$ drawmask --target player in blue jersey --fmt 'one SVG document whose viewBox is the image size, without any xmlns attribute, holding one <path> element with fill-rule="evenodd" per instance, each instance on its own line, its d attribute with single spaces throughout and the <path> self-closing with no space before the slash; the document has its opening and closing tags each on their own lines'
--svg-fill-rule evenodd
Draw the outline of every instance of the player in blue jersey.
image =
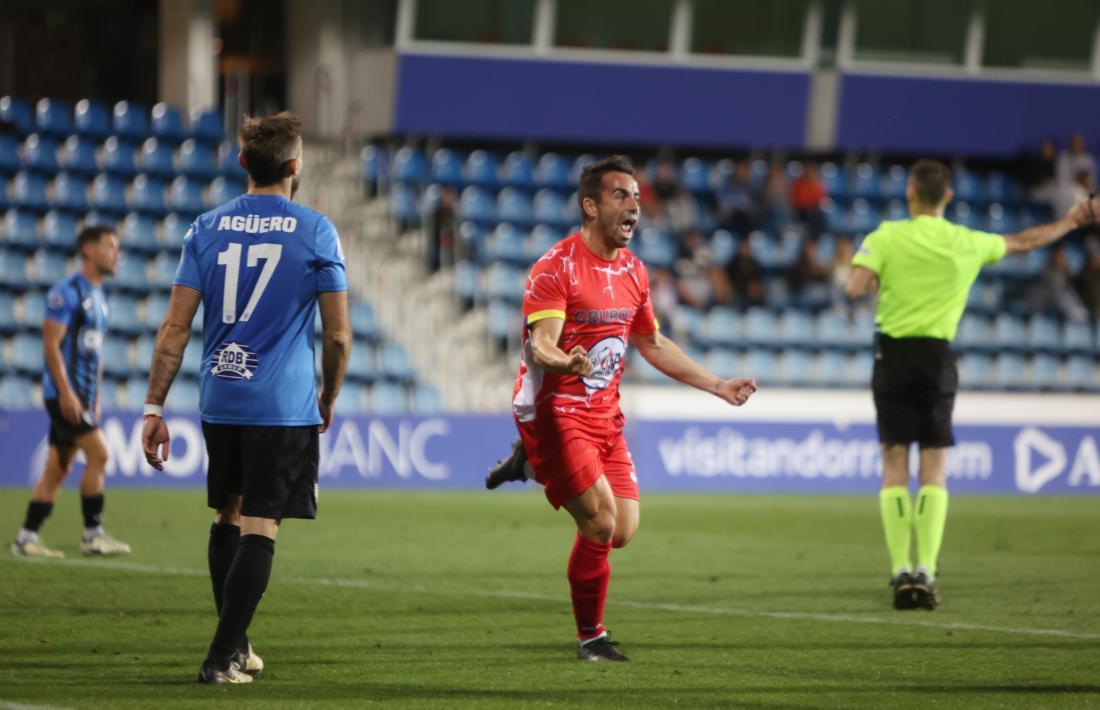
<svg viewBox="0 0 1100 710">
<path fill-rule="evenodd" d="M 200 669 L 199 682 L 221 684 L 248 683 L 263 664 L 249 646 L 246 632 L 269 579 L 279 523 L 286 518 L 315 518 L 320 434 L 329 426 L 350 353 L 351 333 L 348 318 L 344 259 L 336 229 L 325 216 L 291 202 L 302 167 L 301 121 L 288 112 L 270 117 L 245 119 L 240 135 L 240 163 L 250 176 L 247 193 L 197 218 L 187 233 L 167 313 L 156 342 L 146 399 L 143 444 L 148 462 L 159 470 L 169 454 L 169 433 L 161 410 L 186 348 L 193 318 L 201 301 L 204 315 L 200 409 L 208 455 L 207 500 L 216 513 L 209 537 L 208 561 L 219 620 L 209 652 Z M 319 305 L 323 327 L 322 390 L 315 390 L 313 327 Z"/>
<path fill-rule="evenodd" d="M 38 530 L 51 512 L 57 495 L 78 451 L 85 455 L 85 467 L 80 486 L 85 531 L 80 546 L 82 553 L 89 555 L 114 555 L 130 553 L 130 547 L 108 535 L 101 525 L 104 506 L 104 474 L 109 452 L 99 426 L 100 407 L 98 393 L 101 376 L 100 349 L 108 327 L 109 308 L 102 286 L 103 279 L 114 274 L 119 258 L 119 241 L 113 229 L 89 225 L 78 234 L 76 249 L 82 261 L 80 270 L 52 287 L 46 296 L 46 314 L 43 326 L 43 348 L 46 366 L 43 378 L 43 396 L 50 421 L 47 458 L 44 470 L 32 493 L 25 520 L 10 551 L 17 556 L 40 557 L 64 557 L 63 552 L 48 547 L 39 539 Z"/>
</svg>

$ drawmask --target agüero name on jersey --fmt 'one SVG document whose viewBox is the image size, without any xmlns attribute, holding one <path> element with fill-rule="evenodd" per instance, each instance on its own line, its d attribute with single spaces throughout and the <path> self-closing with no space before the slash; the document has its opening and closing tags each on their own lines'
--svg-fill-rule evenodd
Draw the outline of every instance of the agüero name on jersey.
<svg viewBox="0 0 1100 710">
<path fill-rule="evenodd" d="M 292 233 L 296 230 L 298 222 L 297 218 L 289 216 L 261 216 L 254 214 L 247 215 L 227 215 L 220 218 L 217 228 L 218 231 L 230 231 L 257 234 L 276 232 Z"/>
</svg>

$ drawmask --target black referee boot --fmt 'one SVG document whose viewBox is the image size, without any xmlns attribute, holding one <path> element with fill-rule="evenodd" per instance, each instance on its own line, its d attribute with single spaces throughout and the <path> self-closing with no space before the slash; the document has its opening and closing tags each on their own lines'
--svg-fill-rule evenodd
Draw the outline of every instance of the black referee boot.
<svg viewBox="0 0 1100 710">
<path fill-rule="evenodd" d="M 917 603 L 914 579 L 909 572 L 902 572 L 891 579 L 890 584 L 893 590 L 893 605 L 895 609 L 902 610 L 911 610 L 917 607 Z"/>
<path fill-rule="evenodd" d="M 485 487 L 490 490 L 495 489 L 505 482 L 510 481 L 526 481 L 524 466 L 527 460 L 527 456 L 522 439 L 518 439 L 513 442 L 511 455 L 497 462 L 489 471 L 485 479 Z"/>
<path fill-rule="evenodd" d="M 913 595 L 916 608 L 926 609 L 930 611 L 936 609 L 940 603 L 937 581 L 924 572 L 919 572 L 913 579 Z"/>
</svg>

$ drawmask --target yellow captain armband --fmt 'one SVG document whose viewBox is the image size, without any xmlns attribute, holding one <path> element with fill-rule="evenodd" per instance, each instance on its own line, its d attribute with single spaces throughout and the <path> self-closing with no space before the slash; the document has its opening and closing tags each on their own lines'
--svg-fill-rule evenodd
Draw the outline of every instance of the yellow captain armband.
<svg viewBox="0 0 1100 710">
<path fill-rule="evenodd" d="M 557 318 L 562 320 L 566 320 L 566 313 L 561 310 L 549 309 L 533 312 L 527 316 L 527 325 L 529 326 L 541 320 L 552 318 Z"/>
</svg>

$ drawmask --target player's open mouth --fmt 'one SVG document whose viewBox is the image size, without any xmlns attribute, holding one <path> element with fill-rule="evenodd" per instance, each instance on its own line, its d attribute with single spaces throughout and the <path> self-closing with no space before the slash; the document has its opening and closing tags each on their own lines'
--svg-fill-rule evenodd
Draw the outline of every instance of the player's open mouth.
<svg viewBox="0 0 1100 710">
<path fill-rule="evenodd" d="M 629 237 L 632 233 L 637 223 L 637 219 L 634 217 L 626 217 L 620 222 L 619 229 L 622 234 Z"/>
</svg>

